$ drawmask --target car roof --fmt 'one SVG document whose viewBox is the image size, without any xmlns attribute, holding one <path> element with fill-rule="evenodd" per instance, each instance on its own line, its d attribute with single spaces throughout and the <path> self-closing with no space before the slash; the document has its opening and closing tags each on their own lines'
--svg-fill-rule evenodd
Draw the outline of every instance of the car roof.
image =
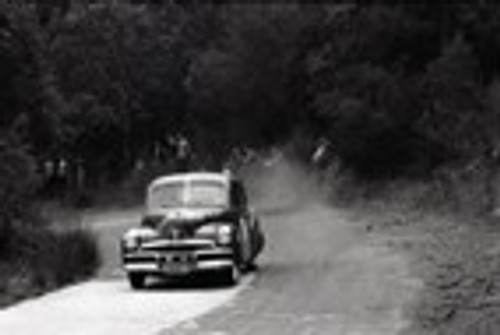
<svg viewBox="0 0 500 335">
<path fill-rule="evenodd" d="M 190 172 L 188 173 L 180 173 L 162 176 L 155 179 L 150 183 L 149 188 L 153 188 L 157 186 L 172 183 L 198 181 L 212 181 L 219 182 L 224 184 L 228 184 L 235 178 L 227 173 L 205 172 Z"/>
</svg>

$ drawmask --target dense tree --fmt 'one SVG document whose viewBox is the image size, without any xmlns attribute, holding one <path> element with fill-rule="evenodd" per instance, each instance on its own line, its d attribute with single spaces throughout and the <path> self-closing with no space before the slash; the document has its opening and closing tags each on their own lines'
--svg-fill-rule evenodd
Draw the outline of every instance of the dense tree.
<svg viewBox="0 0 500 335">
<path fill-rule="evenodd" d="M 479 52 L 477 38 L 470 38 L 479 26 L 487 27 L 491 22 L 479 22 L 479 17 L 485 13 L 482 5 L 434 5 L 422 3 L 418 4 L 384 5 L 360 5 L 338 15 L 328 22 L 325 41 L 315 54 L 319 66 L 314 67 L 312 73 L 312 91 L 317 93 L 315 113 L 324 124 L 331 124 L 325 131 L 336 145 L 342 160 L 356 171 L 394 176 L 421 170 L 428 174 L 428 169 L 446 161 L 459 159 L 466 161 L 485 154 L 497 139 L 493 136 L 492 125 L 498 126 L 498 120 L 492 110 L 485 106 L 485 93 L 492 74 L 484 72 L 485 51 Z"/>
<path fill-rule="evenodd" d="M 301 4 L 297 2 L 266 4 L 239 4 L 233 1 L 198 4 L 172 1 L 144 2 L 69 1 L 4 3 L 0 52 L 1 61 L 0 73 L 6 88 L 0 94 L 6 108 L 0 117 L 0 126 L 16 134 L 38 161 L 63 156 L 78 162 L 97 180 L 126 176 L 138 158 L 149 160 L 158 158 L 158 148 L 164 149 L 175 134 L 182 133 L 192 141 L 197 154 L 221 163 L 234 147 L 263 148 L 288 141 L 294 133 L 306 134 L 312 138 L 328 137 L 346 168 L 374 176 L 394 176 L 417 172 L 424 175 L 447 160 L 467 161 L 490 155 L 499 146 L 495 128 L 498 123 L 497 103 L 491 98 L 499 71 L 496 31 L 499 6 L 482 0 L 465 4 L 404 3 Z"/>
<path fill-rule="evenodd" d="M 305 71 L 305 49 L 312 39 L 311 32 L 323 13 L 317 8 L 313 8 L 282 5 L 246 5 L 227 8 L 223 14 L 224 33 L 211 45 L 196 56 L 192 65 L 187 82 L 190 96 L 190 112 L 194 122 L 198 127 L 199 136 L 212 142 L 211 147 L 219 147 L 224 152 L 235 146 L 264 147 L 285 140 L 300 120 L 306 106 Z"/>
</svg>

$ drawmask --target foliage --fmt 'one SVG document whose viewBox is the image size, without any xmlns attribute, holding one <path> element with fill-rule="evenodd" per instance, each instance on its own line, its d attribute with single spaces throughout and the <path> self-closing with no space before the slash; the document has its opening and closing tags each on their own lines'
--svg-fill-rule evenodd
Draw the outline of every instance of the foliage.
<svg viewBox="0 0 500 335">
<path fill-rule="evenodd" d="M 19 228 L 10 234 L 10 245 L 8 257 L 0 256 L 0 267 L 3 271 L 0 275 L 0 306 L 8 305 L 18 300 L 37 295 L 45 292 L 92 276 L 100 264 L 100 260 L 96 243 L 96 238 L 88 231 L 80 229 L 67 229 L 60 231 L 53 231 L 37 226 Z"/>
<path fill-rule="evenodd" d="M 316 13 L 302 14 L 299 7 L 269 8 L 264 5 L 249 5 L 243 7 L 229 8 L 224 14 L 224 31 L 221 37 L 210 47 L 195 56 L 188 79 L 188 91 L 190 99 L 190 114 L 203 141 L 208 140 L 211 146 L 227 151 L 235 146 L 263 147 L 286 139 L 295 123 L 303 105 L 298 103 L 301 95 L 298 87 L 294 87 L 297 74 L 304 70 L 300 68 L 301 56 L 299 47 L 305 30 L 313 24 Z"/>
<path fill-rule="evenodd" d="M 392 6 L 380 5 L 361 5 L 331 20 L 324 43 L 315 54 L 319 67 L 315 67 L 311 73 L 314 90 L 318 92 L 315 102 L 317 115 L 323 124 L 328 124 L 326 132 L 336 147 L 342 161 L 349 168 L 363 175 L 392 177 L 417 173 L 427 175 L 438 165 L 458 159 L 466 162 L 479 156 L 489 156 L 488 151 L 498 143 L 499 137 L 492 130 L 493 125 L 498 125 L 497 114 L 484 103 L 489 84 L 483 72 L 485 65 L 481 63 L 485 56 L 476 49 L 477 40 L 471 38 L 472 27 L 479 25 L 478 18 L 483 9 L 480 5 L 461 6 L 457 5 L 436 6 L 415 4 Z M 483 22 L 485 28 L 491 23 Z"/>
<path fill-rule="evenodd" d="M 499 5 L 481 1 L 458 4 L 405 3 L 301 4 L 294 1 L 270 4 L 241 4 L 231 1 L 198 5 L 171 1 L 142 4 L 56 1 L 46 2 L 4 4 L 2 8 L 4 20 L 0 54 L 3 65 L 0 72 L 7 88 L 0 97 L 10 109 L 1 115 L 0 125 L 18 133 L 36 161 L 64 157 L 73 165 L 79 165 L 87 177 L 84 183 L 90 185 L 122 179 L 132 173 L 137 161 L 172 160 L 171 138 L 181 133 L 188 137 L 199 160 L 211 160 L 220 165 L 236 146 L 262 149 L 286 142 L 299 133 L 313 143 L 319 138 L 328 138 L 344 168 L 366 177 L 429 176 L 439 165 L 454 161 L 464 165 L 479 158 L 492 162 L 492 153 L 498 151 L 498 113 L 491 97 L 500 68 L 497 63 L 500 42 L 496 39 Z"/>
</svg>

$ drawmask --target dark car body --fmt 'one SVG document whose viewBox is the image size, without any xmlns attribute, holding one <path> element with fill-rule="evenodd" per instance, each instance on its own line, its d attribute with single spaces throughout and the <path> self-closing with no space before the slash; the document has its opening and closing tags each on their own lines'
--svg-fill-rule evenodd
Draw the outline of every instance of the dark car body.
<svg viewBox="0 0 500 335">
<path fill-rule="evenodd" d="M 136 289 L 144 286 L 145 278 L 150 275 L 182 277 L 208 271 L 219 274 L 221 278 L 229 284 L 237 283 L 242 271 L 253 266 L 264 245 L 264 237 L 258 220 L 248 206 L 245 188 L 242 181 L 229 174 L 204 172 L 176 174 L 159 178 L 151 183 L 147 190 L 146 211 L 140 227 L 129 230 L 122 238 L 121 245 L 123 266 L 128 275 L 131 286 Z"/>
</svg>

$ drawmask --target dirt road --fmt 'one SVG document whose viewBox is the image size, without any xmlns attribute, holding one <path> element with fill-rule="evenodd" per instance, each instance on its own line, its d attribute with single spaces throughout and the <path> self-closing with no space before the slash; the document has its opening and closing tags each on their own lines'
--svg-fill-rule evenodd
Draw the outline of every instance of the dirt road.
<svg viewBox="0 0 500 335">
<path fill-rule="evenodd" d="M 408 325 L 404 313 L 405 307 L 411 300 L 420 284 L 408 274 L 407 260 L 393 253 L 380 243 L 378 238 L 367 236 L 363 226 L 349 221 L 339 212 L 315 205 L 267 219 L 266 231 L 271 242 L 262 260 L 258 277 L 231 304 L 199 319 L 171 329 L 167 329 L 161 334 L 272 334 L 387 335 L 396 334 Z"/>
<path fill-rule="evenodd" d="M 264 228 L 268 243 L 256 274 L 246 276 L 243 284 L 234 289 L 193 286 L 181 287 L 165 287 L 142 292 L 132 292 L 118 269 L 116 242 L 120 232 L 137 222 L 138 212 L 113 213 L 87 217 L 89 223 L 100 235 L 105 264 L 97 280 L 63 290 L 0 312 L 0 334 L 70 335 L 185 334 L 268 334 L 389 335 L 396 334 L 407 325 L 404 311 L 418 290 L 419 282 L 409 276 L 408 260 L 387 248 L 379 237 L 365 230 L 365 222 L 351 222 L 342 211 L 330 208 L 310 195 L 311 189 L 306 187 L 300 188 L 289 174 L 271 174 L 258 185 L 261 203 L 255 205 L 262 210 Z"/>
<path fill-rule="evenodd" d="M 261 260 L 257 278 L 229 304 L 200 318 L 164 330 L 161 334 L 206 335 L 236 334 L 241 335 L 291 334 L 360 335 L 396 335 L 410 323 L 405 313 L 421 286 L 420 281 L 410 275 L 409 262 L 404 255 L 398 254 L 386 246 L 387 239 L 368 231 L 369 217 L 362 222 L 349 220 L 350 213 L 333 208 L 318 196 L 318 188 L 311 185 L 303 173 L 285 164 L 256 177 L 254 197 L 260 200 L 256 205 L 264 214 L 265 230 L 269 242 Z"/>
</svg>

